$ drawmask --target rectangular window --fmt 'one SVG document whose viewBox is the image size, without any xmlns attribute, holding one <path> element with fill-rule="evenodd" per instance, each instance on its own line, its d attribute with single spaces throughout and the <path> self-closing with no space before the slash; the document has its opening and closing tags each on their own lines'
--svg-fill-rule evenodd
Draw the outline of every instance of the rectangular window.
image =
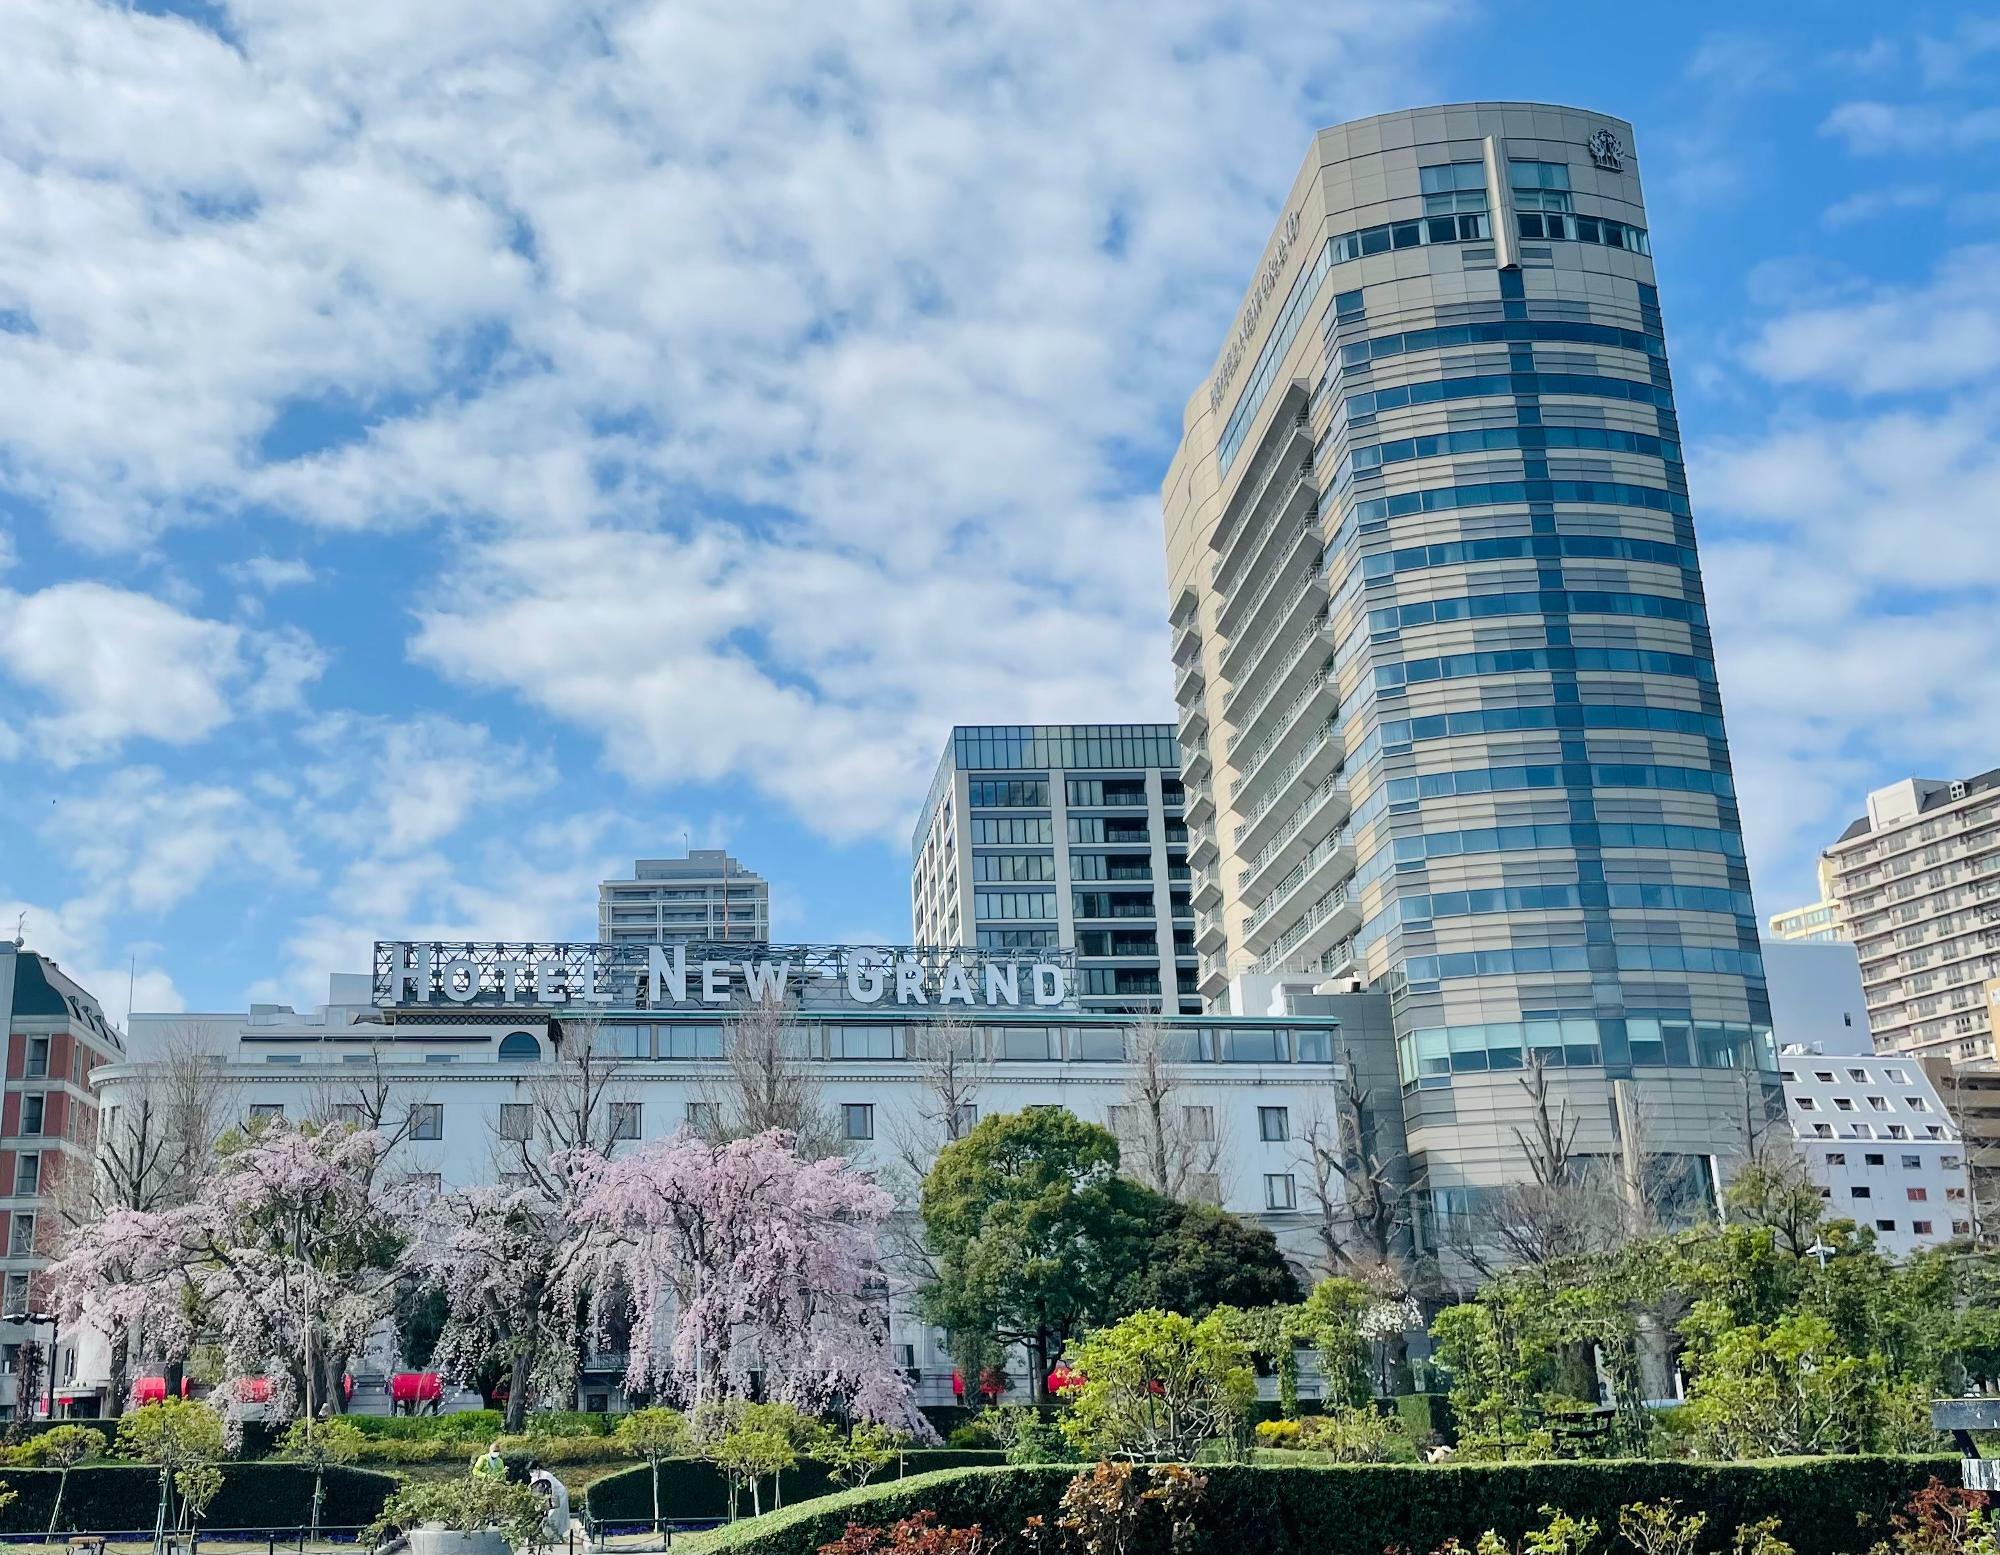
<svg viewBox="0 0 2000 1555">
<path fill-rule="evenodd" d="M 1869 1152 L 1864 1155 L 1864 1164 L 1868 1166 L 1881 1166 L 1885 1164 L 1885 1155 L 1881 1153 Z"/>
<path fill-rule="evenodd" d="M 1191 1201 L 1217 1206 L 1221 1205 L 1221 1189 L 1219 1175 L 1212 1173 L 1197 1173 L 1190 1176 L 1188 1193 Z"/>
<path fill-rule="evenodd" d="M 1259 1106 L 1260 1138 L 1266 1142 L 1284 1142 L 1289 1140 L 1289 1119 L 1288 1108 L 1281 1106 Z"/>
<path fill-rule="evenodd" d="M 1851 1186 L 1850 1192 L 1852 1197 L 1856 1199 L 1867 1199 L 1872 1196 L 1870 1187 L 1863 1185 Z"/>
<path fill-rule="evenodd" d="M 1876 1219 L 1875 1224 L 1876 1229 L 1881 1232 L 1895 1233 L 1898 1223 L 1893 1219 Z"/>
<path fill-rule="evenodd" d="M 1906 1196 L 1909 1202 L 1926 1202 L 1928 1197 L 1927 1188 L 1921 1187 L 1911 1187 L 1906 1190 Z"/>
<path fill-rule="evenodd" d="M 45 1107 L 45 1097 L 40 1094 L 25 1095 L 22 1102 L 21 1123 L 21 1134 L 26 1135 L 39 1135 L 43 1132 Z"/>
<path fill-rule="evenodd" d="M 40 1158 L 38 1153 L 24 1153 L 17 1156 L 14 1194 L 21 1196 L 34 1196 L 40 1191 Z"/>
<path fill-rule="evenodd" d="M 414 1140 L 442 1140 L 442 1103 L 412 1103 L 409 1109 L 409 1137 Z"/>
<path fill-rule="evenodd" d="M 1272 1210 L 1296 1210 L 1296 1180 L 1291 1173 L 1278 1174 L 1266 1174 L 1264 1178 L 1266 1207 Z"/>
<path fill-rule="evenodd" d="M 1049 783 L 1046 777 L 1032 779 L 974 780 L 968 783 L 969 805 L 976 807 L 1047 807 L 1049 803 Z"/>
<path fill-rule="evenodd" d="M 534 1138 L 533 1105 L 524 1103 L 501 1103 L 499 1110 L 500 1137 L 504 1140 L 516 1142 L 527 1142 Z"/>
<path fill-rule="evenodd" d="M 1905 1154 L 1900 1157 L 1901 1165 L 1905 1170 L 1921 1168 L 1922 1162 L 1921 1155 Z"/>
<path fill-rule="evenodd" d="M 1844 1152 L 1828 1152 L 1825 1157 L 1826 1163 L 1831 1166 L 1844 1166 L 1846 1162 L 1846 1156 Z"/>
<path fill-rule="evenodd" d="M 614 1141 L 639 1139 L 641 1134 L 641 1103 L 634 1101 L 615 1101 L 610 1104 L 611 1137 Z"/>
<path fill-rule="evenodd" d="M 1184 1106 L 1182 1110 L 1184 1131 L 1190 1140 L 1206 1142 L 1215 1140 L 1215 1129 L 1214 1110 L 1211 1106 Z"/>
<path fill-rule="evenodd" d="M 249 1110 L 250 1119 L 253 1123 L 262 1120 L 282 1120 L 285 1114 L 283 1104 L 269 1103 L 252 1103 Z"/>
<path fill-rule="evenodd" d="M 1933 1228 L 1933 1222 L 1926 1220 L 1912 1220 L 1912 1233 L 1918 1235 L 1931 1235 Z"/>
<path fill-rule="evenodd" d="M 24 1273 L 7 1275 L 5 1283 L 5 1307 L 8 1312 L 20 1312 L 26 1309 L 28 1301 L 28 1276 Z"/>
<path fill-rule="evenodd" d="M 32 1079 L 47 1077 L 49 1056 L 49 1039 L 43 1035 L 29 1038 L 25 1063 L 25 1077 Z"/>
<path fill-rule="evenodd" d="M 9 1245 L 10 1256 L 23 1256 L 34 1252 L 35 1215 L 31 1213 L 16 1213 L 12 1218 Z"/>
<path fill-rule="evenodd" d="M 975 1103 L 960 1103 L 954 1107 L 951 1120 L 951 1132 L 954 1139 L 965 1137 L 978 1124 L 979 1110 Z"/>
<path fill-rule="evenodd" d="M 716 1104 L 711 1102 L 691 1101 L 686 1104 L 685 1117 L 686 1127 L 693 1133 L 706 1137 L 712 1137 L 719 1132 L 719 1116 Z"/>
<path fill-rule="evenodd" d="M 872 1140 L 874 1136 L 874 1106 L 870 1104 L 850 1104 L 842 1104 L 843 1137 L 852 1141 Z"/>
</svg>

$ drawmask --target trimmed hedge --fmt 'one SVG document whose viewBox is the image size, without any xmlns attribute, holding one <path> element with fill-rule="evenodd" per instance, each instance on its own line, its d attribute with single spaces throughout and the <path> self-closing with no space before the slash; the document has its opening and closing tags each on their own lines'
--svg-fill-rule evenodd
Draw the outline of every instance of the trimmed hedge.
<svg viewBox="0 0 2000 1555">
<path fill-rule="evenodd" d="M 210 1528 L 293 1527 L 309 1521 L 313 1482 L 312 1470 L 296 1463 L 223 1463 L 223 1486 L 203 1521 Z M 63 1526 L 73 1530 L 125 1530 L 153 1528 L 158 1504 L 159 1470 L 149 1465 L 93 1463 L 73 1468 L 63 1500 Z M 338 1526 L 369 1524 L 399 1483 L 395 1476 L 337 1465 L 326 1470 L 322 1523 Z M 0 1510 L 0 1533 L 42 1533 L 47 1527 L 62 1473 L 56 1469 L 0 1468 L 0 1484 L 17 1491 L 17 1497 Z"/>
<path fill-rule="evenodd" d="M 1538 1510 L 1546 1503 L 1614 1530 L 1620 1506 L 1671 1498 L 1708 1515 L 1700 1550 L 1726 1551 L 1737 1525 L 1775 1514 L 1798 1555 L 1852 1555 L 1883 1536 L 1888 1517 L 1933 1477 L 1958 1484 L 1957 1458 L 1851 1457 L 1736 1463 L 1643 1460 L 1462 1465 L 1213 1466 L 1191 1549 L 1194 1555 L 1238 1555 L 1249 1539 L 1261 1555 L 1382 1555 L 1386 1551 L 1431 1552 L 1455 1537 L 1469 1547 L 1490 1527 L 1512 1542 L 1546 1520 Z M 950 1470 L 842 1493 L 700 1536 L 701 1555 L 812 1555 L 853 1522 L 882 1527 L 927 1507 L 947 1526 L 980 1526 L 1001 1555 L 1019 1555 L 1028 1548 L 1018 1534 L 1029 1515 L 1053 1516 L 1074 1466 Z"/>
<path fill-rule="evenodd" d="M 727 1478 L 715 1465 L 696 1458 L 675 1458 L 660 1465 L 660 1503 L 663 1519 L 702 1520 L 729 1516 Z M 605 1477 L 589 1487 L 586 1499 L 589 1515 L 599 1523 L 651 1522 L 653 1501 L 650 1465 L 641 1462 L 636 1468 Z M 1005 1454 L 997 1450 L 912 1449 L 902 1454 L 902 1473 L 912 1476 L 932 1471 L 1004 1464 Z M 780 1476 L 780 1498 L 785 1505 L 824 1498 L 837 1489 L 825 1464 L 804 1460 Z M 876 1484 L 895 1480 L 899 1465 L 892 1461 L 876 1478 Z M 740 1495 L 739 1512 L 748 1513 L 752 1503 L 747 1491 Z M 771 1498 L 768 1482 L 762 1492 L 767 1505 Z"/>
</svg>

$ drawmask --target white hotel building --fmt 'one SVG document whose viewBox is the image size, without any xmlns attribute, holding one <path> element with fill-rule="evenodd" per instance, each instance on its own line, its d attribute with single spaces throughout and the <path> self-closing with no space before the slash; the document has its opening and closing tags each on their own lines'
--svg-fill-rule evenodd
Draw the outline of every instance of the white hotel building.
<svg viewBox="0 0 2000 1555">
<path fill-rule="evenodd" d="M 786 962 L 804 1056 L 855 1160 L 909 1202 L 916 1179 L 905 1163 L 910 1141 L 924 1134 L 927 1099 L 917 1034 L 941 1018 L 970 1023 L 979 1060 L 974 1116 L 1057 1104 L 1092 1122 L 1111 1123 L 1133 1076 L 1125 1052 L 1134 1017 L 1079 1008 L 1068 987 L 1075 965 L 1066 951 L 1033 952 L 1034 960 L 972 950 L 726 944 L 688 947 L 685 998 L 647 976 L 648 962 L 677 952 L 639 945 L 377 946 L 376 973 L 333 976 L 327 1005 L 305 1012 L 268 1004 L 237 1013 L 134 1015 L 135 1045 L 146 1052 L 166 1036 L 200 1039 L 215 1054 L 230 1113 L 323 1118 L 380 1075 L 392 1095 L 389 1118 L 411 1125 L 396 1149 L 395 1168 L 448 1189 L 492 1180 L 506 1113 L 561 1067 L 562 1049 L 588 1021 L 598 1051 L 615 1051 L 623 1068 L 606 1099 L 619 1139 L 663 1139 L 688 1126 L 717 1095 L 727 1022 L 743 1009 L 746 965 Z M 1388 997 L 1365 994 L 1297 1001 L 1316 1013 L 1256 1018 L 1164 1017 L 1185 1043 L 1182 1098 L 1191 1131 L 1216 1140 L 1212 1192 L 1225 1207 L 1265 1223 L 1309 1275 L 1319 1272 L 1305 1129 L 1328 1120 L 1335 1085 L 1352 1063 L 1381 1094 L 1394 1096 Z M 952 1370 L 941 1336 L 898 1308 L 893 1338 L 925 1404 L 953 1403 Z M 95 1071 L 107 1113 L 138 1100 L 147 1066 L 124 1062 Z M 356 1375 L 357 1407 L 369 1408 L 399 1361 L 386 1338 Z M 618 1364 L 603 1356 L 581 1390 L 585 1408 L 618 1407 Z M 470 998 L 445 997 L 446 965 L 461 956 L 478 980 Z M 430 985 L 395 976 L 414 948 L 435 953 Z M 870 959 L 904 963 L 906 983 L 889 971 L 871 1002 Z M 1018 981 L 1018 1003 L 990 996 L 989 966 L 1001 986 Z M 939 1006 L 942 989 L 970 988 L 974 1003 Z M 1394 1104 L 1378 1126 L 1401 1130 Z M 703 982 L 724 998 L 706 1003 Z"/>
</svg>

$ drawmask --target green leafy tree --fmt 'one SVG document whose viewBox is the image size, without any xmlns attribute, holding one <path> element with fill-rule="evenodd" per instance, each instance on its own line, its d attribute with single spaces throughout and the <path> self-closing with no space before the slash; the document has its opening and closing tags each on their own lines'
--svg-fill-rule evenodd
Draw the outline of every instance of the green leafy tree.
<svg viewBox="0 0 2000 1555">
<path fill-rule="evenodd" d="M 180 1523 L 174 1516 L 173 1495 L 179 1489 L 185 1501 L 188 1485 L 198 1490 L 207 1488 L 207 1477 L 199 1474 L 183 1483 L 188 1472 L 213 1466 L 224 1454 L 224 1429 L 220 1417 L 205 1405 L 186 1400 L 166 1399 L 127 1413 L 119 1422 L 118 1441 L 122 1455 L 158 1466 L 160 1493 L 154 1540 L 155 1549 L 163 1548 L 169 1527 Z"/>
<path fill-rule="evenodd" d="M 660 1464 L 667 1459 L 686 1455 L 692 1447 L 692 1435 L 686 1418 L 674 1410 L 656 1407 L 632 1411 L 622 1416 L 613 1432 L 613 1438 L 621 1448 L 636 1457 L 642 1458 L 650 1465 L 654 1529 L 658 1530 L 661 1520 L 659 1477 Z"/>
<path fill-rule="evenodd" d="M 825 1464 L 836 1481 L 849 1488 L 863 1485 L 897 1459 L 902 1439 L 890 1428 L 869 1422 L 856 1422 L 846 1434 L 828 1433 L 814 1455 Z"/>
<path fill-rule="evenodd" d="M 935 1271 L 919 1293 L 925 1320 L 985 1343 L 1022 1343 L 1032 1355 L 1034 1391 L 1045 1399 L 1049 1365 L 1069 1338 L 1117 1316 L 1121 1295 L 1132 1288 L 1157 1230 L 1156 1194 L 1118 1177 L 1119 1147 L 1113 1134 L 1056 1106 L 982 1119 L 967 1136 L 944 1147 L 923 1183 L 920 1215 Z"/>
<path fill-rule="evenodd" d="M 1301 1294 L 1297 1276 L 1268 1229 L 1209 1204 L 1180 1204 L 1169 1200 L 1162 1204 L 1158 1225 L 1129 1298 L 1136 1308 L 1157 1307 L 1199 1319 L 1222 1305 L 1250 1309 L 1297 1303 Z"/>
<path fill-rule="evenodd" d="M 1372 1397 L 1367 1361 L 1367 1347 L 1360 1334 L 1360 1320 L 1377 1299 L 1367 1287 L 1352 1278 L 1336 1276 L 1318 1282 L 1291 1320 L 1291 1334 L 1318 1350 L 1326 1404 L 1364 1404 Z"/>
<path fill-rule="evenodd" d="M 87 1427 L 75 1425 L 57 1425 L 43 1433 L 37 1440 L 43 1465 L 61 1470 L 47 1531 L 49 1539 L 53 1540 L 59 1525 L 69 1472 L 72 1468 L 103 1451 L 104 1439 L 100 1433 Z"/>
<path fill-rule="evenodd" d="M 1233 1440 L 1255 1397 L 1255 1381 L 1246 1350 L 1213 1315 L 1198 1323 L 1183 1314 L 1149 1310 L 1133 1314 L 1073 1345 L 1066 1358 L 1070 1370 L 1084 1380 L 1064 1392 L 1072 1407 L 1062 1421 L 1063 1435 L 1084 1451 L 1156 1461 L 1188 1461 L 1209 1442 Z"/>
<path fill-rule="evenodd" d="M 303 1420 L 292 1422 L 281 1440 L 280 1451 L 284 1457 L 312 1466 L 314 1476 L 310 1515 L 311 1537 L 318 1538 L 324 1501 L 325 1472 L 328 1466 L 352 1464 L 360 1458 L 367 1440 L 359 1428 L 344 1419 Z"/>
</svg>

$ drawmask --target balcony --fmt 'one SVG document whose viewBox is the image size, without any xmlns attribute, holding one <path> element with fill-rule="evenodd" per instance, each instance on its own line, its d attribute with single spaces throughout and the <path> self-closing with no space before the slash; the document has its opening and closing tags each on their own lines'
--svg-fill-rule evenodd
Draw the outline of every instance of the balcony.
<svg viewBox="0 0 2000 1555">
<path fill-rule="evenodd" d="M 1223 894 L 1219 878 L 1214 871 L 1197 868 L 1192 871 L 1191 902 L 1199 914 L 1210 910 L 1221 902 Z"/>
<path fill-rule="evenodd" d="M 1301 686 L 1291 701 L 1271 719 L 1257 719 L 1230 739 L 1224 758 L 1237 770 L 1240 782 L 1249 783 L 1264 764 L 1282 753 L 1318 720 L 1318 715 L 1338 713 L 1338 676 L 1329 662 Z M 1247 735 L 1261 729 L 1268 731 L 1254 748 L 1248 745 Z"/>
<path fill-rule="evenodd" d="M 1236 631 L 1222 641 L 1222 655 L 1217 665 L 1228 680 L 1241 680 L 1255 673 L 1274 642 L 1283 642 L 1301 625 L 1309 602 L 1326 603 L 1326 586 L 1318 545 L 1319 523 L 1298 525 L 1299 538 L 1312 537 L 1311 546 L 1292 546 L 1264 581 L 1264 590 L 1246 611 Z"/>
<path fill-rule="evenodd" d="M 1199 964 L 1198 992 L 1205 998 L 1212 999 L 1219 997 L 1229 987 L 1226 955 L 1202 955 Z"/>
<path fill-rule="evenodd" d="M 1304 969 L 1343 939 L 1349 939 L 1360 924 L 1359 905 L 1351 897 L 1346 882 L 1341 882 L 1315 901 L 1305 914 L 1287 926 L 1256 964 L 1258 972 L 1274 972 L 1291 965 Z"/>
<path fill-rule="evenodd" d="M 1271 567 L 1224 602 L 1216 633 L 1225 642 L 1224 656 L 1235 654 L 1244 642 L 1252 641 L 1267 631 L 1275 608 L 1290 598 L 1292 586 L 1301 574 L 1301 563 L 1315 571 L 1323 570 L 1321 530 L 1317 514 L 1309 514 L 1297 524 L 1290 543 L 1279 547 Z"/>
<path fill-rule="evenodd" d="M 1271 759 L 1242 778 L 1230 791 L 1230 809 L 1241 818 L 1235 836 L 1238 852 L 1257 853 L 1289 813 L 1284 803 L 1301 782 L 1313 784 L 1340 765 L 1344 749 L 1342 721 L 1336 716 L 1305 729 L 1294 752 L 1281 763 Z"/>
<path fill-rule="evenodd" d="M 1325 835 L 1321 829 L 1338 823 L 1345 832 L 1349 803 L 1344 772 L 1337 772 L 1319 782 L 1301 801 L 1270 839 L 1265 842 L 1238 877 L 1239 892 L 1248 899 L 1260 899 L 1274 889 L 1273 884 L 1308 854 L 1312 837 Z"/>
<path fill-rule="evenodd" d="M 1177 675 L 1174 690 L 1174 698 L 1177 706 L 1185 707 L 1191 702 L 1199 700 L 1199 694 L 1204 684 L 1204 676 L 1199 656 L 1181 668 Z"/>
<path fill-rule="evenodd" d="M 1264 655 L 1254 679 L 1235 682 L 1224 698 L 1221 710 L 1222 718 L 1236 727 L 1239 739 L 1249 737 L 1249 730 L 1257 721 L 1282 708 L 1306 677 L 1320 669 L 1329 641 L 1327 612 L 1322 606 L 1299 631 Z"/>
<path fill-rule="evenodd" d="M 1210 727 L 1206 711 L 1205 697 L 1197 696 L 1191 703 L 1180 709 L 1177 736 L 1182 747 L 1184 774 L 1193 752 L 1198 752 L 1205 763 L 1206 759 L 1205 741 L 1201 738 Z"/>
<path fill-rule="evenodd" d="M 1207 771 L 1207 760 L 1205 752 L 1200 752 L 1184 771 L 1185 803 L 1183 817 L 1192 839 L 1214 819 L 1216 813 L 1211 790 L 1207 782 L 1202 780 Z M 1190 863 L 1194 862 L 1192 851 L 1189 856 Z"/>
<path fill-rule="evenodd" d="M 1243 945 L 1250 954 L 1261 954 L 1272 947 L 1287 912 L 1295 909 L 1299 901 L 1315 901 L 1315 894 L 1332 882 L 1331 887 L 1318 897 L 1316 906 L 1326 906 L 1329 911 L 1345 906 L 1348 894 L 1347 878 L 1352 872 L 1355 856 L 1352 830 L 1342 825 L 1315 845 L 1259 903 L 1246 924 Z"/>
<path fill-rule="evenodd" d="M 1219 858 L 1219 845 L 1212 826 L 1191 830 L 1187 856 L 1190 865 L 1204 868 Z"/>
<path fill-rule="evenodd" d="M 1207 956 L 1222 950 L 1226 944 L 1226 931 L 1221 911 L 1197 913 L 1196 922 L 1195 948 L 1200 955 Z"/>
<path fill-rule="evenodd" d="M 1301 459 L 1311 456 L 1312 446 L 1308 405 L 1301 404 L 1288 420 L 1273 426 L 1266 438 L 1264 454 L 1247 471 L 1225 506 L 1222 518 L 1210 540 L 1211 549 L 1222 553 L 1239 540 L 1278 478 Z M 1220 567 L 1222 559 L 1219 555 L 1215 565 Z"/>
</svg>

